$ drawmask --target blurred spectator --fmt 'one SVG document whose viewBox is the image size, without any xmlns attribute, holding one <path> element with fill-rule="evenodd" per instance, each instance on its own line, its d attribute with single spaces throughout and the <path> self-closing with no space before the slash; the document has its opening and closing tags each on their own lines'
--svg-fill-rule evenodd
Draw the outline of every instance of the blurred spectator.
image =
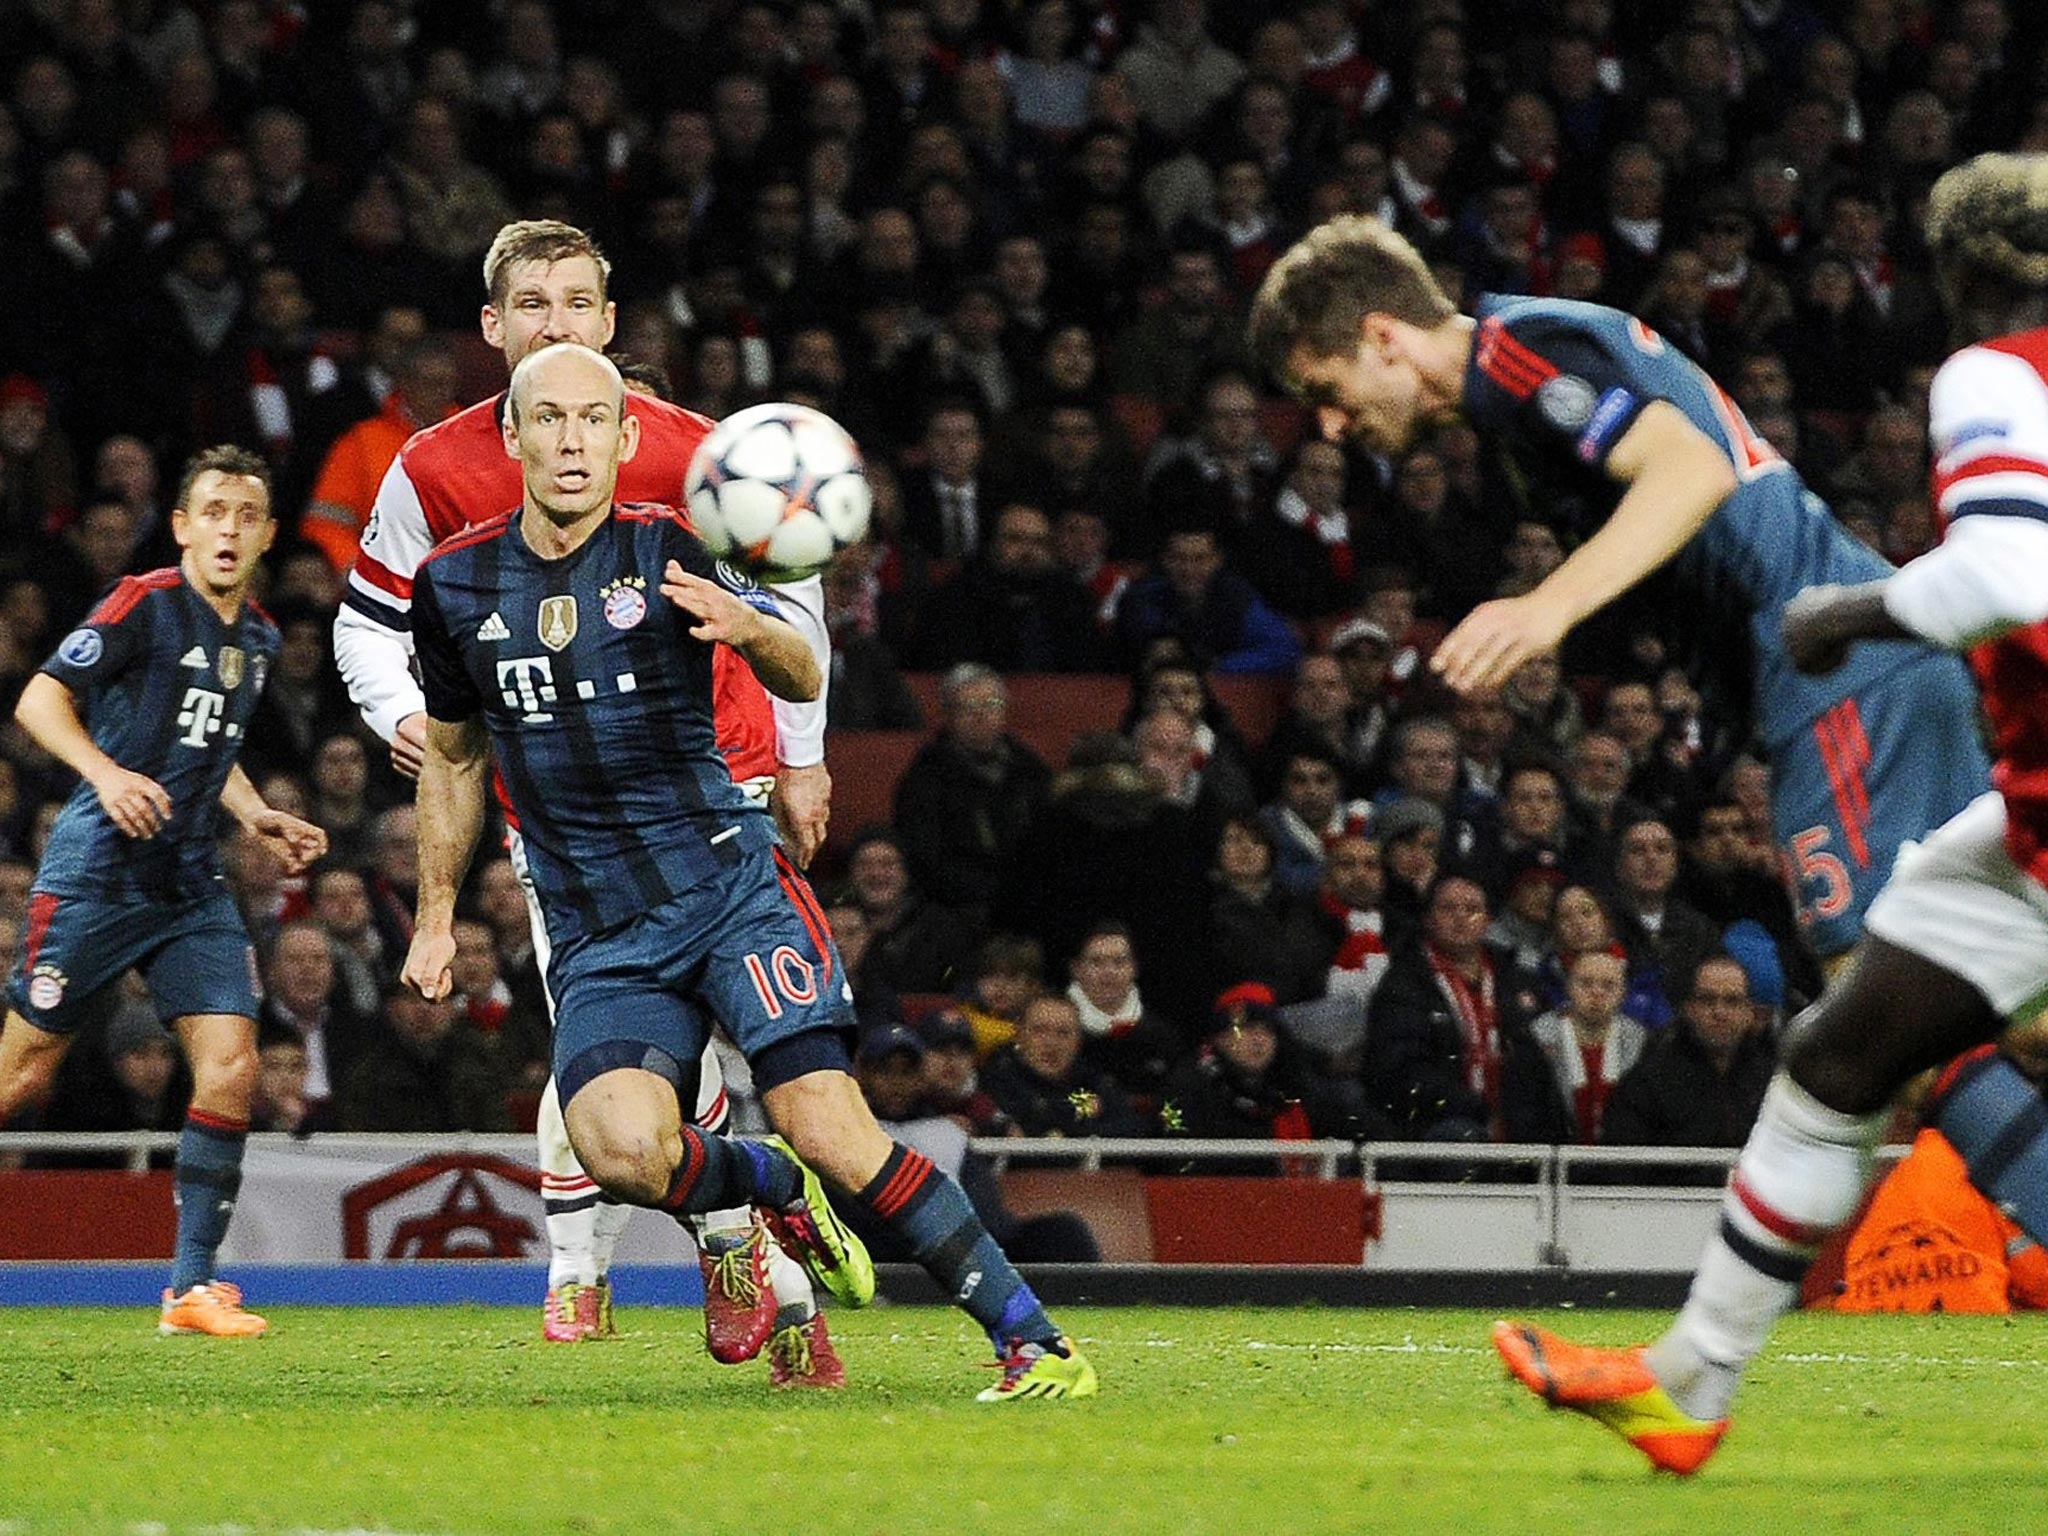
<svg viewBox="0 0 2048 1536">
<path fill-rule="evenodd" d="M 373 822 L 370 859 L 367 869 L 372 918 L 388 953 L 404 954 L 410 945 L 419 879 L 416 819 L 412 805 L 400 805 L 380 813 Z"/>
<path fill-rule="evenodd" d="M 316 868 L 309 880 L 310 915 L 327 936 L 341 996 L 355 1013 L 365 1018 L 374 1015 L 385 985 L 395 978 L 402 956 L 388 955 L 371 920 L 366 881 L 360 871 L 332 865 Z"/>
<path fill-rule="evenodd" d="M 1714 795 L 1700 805 L 1674 894 L 1721 929 L 1744 919 L 1761 925 L 1774 944 L 1787 982 L 1801 999 L 1817 999 L 1823 982 L 1820 967 L 1800 929 L 1788 890 L 1779 874 L 1775 848 L 1758 848 L 1749 839 L 1747 811 L 1730 795 Z"/>
<path fill-rule="evenodd" d="M 1082 1055 L 1082 1025 L 1076 1005 L 1064 995 L 1038 995 L 1023 1006 L 1014 1042 L 995 1051 L 982 1073 L 983 1087 L 1024 1136 L 1096 1137 L 1137 1135 L 1141 1126 L 1124 1092 L 1109 1076 Z"/>
<path fill-rule="evenodd" d="M 1386 889 L 1382 846 L 1371 838 L 1346 835 L 1330 843 L 1317 903 L 1328 938 L 1334 941 L 1327 980 L 1327 995 L 1353 998 L 1362 1009 L 1368 1006 L 1388 964 L 1385 917 L 1381 909 Z"/>
<path fill-rule="evenodd" d="M 1627 974 L 1623 958 L 1601 949 L 1580 951 L 1566 971 L 1567 999 L 1564 1008 L 1544 1013 L 1530 1024 L 1527 1037 L 1537 1055 L 1523 1063 L 1509 1062 L 1504 1074 L 1518 1083 L 1519 1092 L 1505 1094 L 1507 1140 L 1521 1142 L 1576 1142 L 1586 1146 L 1598 1143 L 1606 1105 L 1617 1083 L 1638 1063 L 1652 1036 L 1623 1010 Z"/>
<path fill-rule="evenodd" d="M 1611 1145 L 1729 1147 L 1742 1145 L 1753 1126 L 1775 1066 L 1774 1045 L 1758 1028 L 1742 966 L 1724 956 L 1715 956 L 1699 965 L 1678 1024 L 1658 1037 L 1609 1095 L 1602 1127 L 1602 1141 Z M 1710 1182 L 1722 1182 L 1717 1170 Z"/>
<path fill-rule="evenodd" d="M 332 742 L 349 741 L 361 755 L 361 744 L 346 733 L 355 726 L 354 714 L 330 655 L 332 616 L 296 599 L 276 603 L 270 612 L 282 633 L 282 645 L 250 723 L 244 761 L 252 775 L 318 761 L 316 750 L 327 751 Z M 349 831 L 348 794 L 334 795 L 357 779 L 347 763 L 331 762 L 321 779 L 319 815 L 334 818 L 329 841 Z M 367 757 L 362 761 L 361 787 L 367 789 Z M 358 825 L 362 816 L 359 805 L 353 818 Z"/>
<path fill-rule="evenodd" d="M 1197 399 L 1206 381 L 1226 370 L 1241 373 L 1249 369 L 1249 356 L 1240 325 L 1230 303 L 1218 255 L 1205 243 L 1178 246 L 1168 257 L 1163 298 L 1115 333 L 1108 369 L 1109 387 L 1116 393 L 1143 397 L 1172 415 L 1209 408 Z M 1246 436 L 1256 435 L 1256 415 L 1239 430 Z"/>
<path fill-rule="evenodd" d="M 1100 671 L 1103 651 L 1094 622 L 1094 603 L 1087 591 L 1055 562 L 1051 524 L 1040 507 L 1013 500 L 997 511 L 987 549 L 927 599 L 915 661 L 922 670 L 942 670 L 973 662 L 1001 673 Z"/>
<path fill-rule="evenodd" d="M 924 1045 L 920 1105 L 926 1113 L 947 1116 L 972 1135 L 1019 1134 L 979 1082 L 979 1060 L 972 1026 L 960 1010 L 948 1008 L 933 1011 L 922 1020 L 916 1033 Z"/>
<path fill-rule="evenodd" d="M 1271 992 L 1258 983 L 1243 983 L 1224 990 L 1216 1000 L 1207 1042 L 1199 1056 L 1179 1069 L 1169 1082 L 1161 1113 L 1162 1131 L 1195 1139 L 1309 1140 L 1326 1128 L 1327 1113 L 1314 1080 L 1284 1036 Z M 1208 1173 L 1260 1174 L 1278 1171 L 1270 1164 L 1220 1164 L 1205 1161 L 1200 1167 Z"/>
<path fill-rule="evenodd" d="M 1603 729 L 1585 732 L 1573 747 L 1569 761 L 1570 814 L 1568 839 L 1586 869 L 1603 872 L 1612 869 L 1624 827 L 1649 815 L 1647 808 L 1629 798 L 1626 792 L 1633 768 L 1629 752 L 1621 738 Z"/>
<path fill-rule="evenodd" d="M 1198 803 L 1225 811 L 1248 810 L 1257 802 L 1247 748 L 1230 713 L 1184 650 L 1169 639 L 1158 641 L 1141 665 L 1133 681 L 1134 700 L 1124 723 L 1144 754 L 1142 723 L 1157 712 L 1169 712 L 1184 720 L 1192 734 L 1193 754 L 1189 766 L 1199 780 L 1195 786 L 1162 780 L 1162 787 L 1182 805 Z M 1218 824 L 1204 821 L 1210 832 Z"/>
<path fill-rule="evenodd" d="M 1292 752 L 1283 767 L 1278 796 L 1257 812 L 1275 850 L 1274 879 L 1281 888 L 1295 895 L 1313 895 L 1321 881 L 1329 845 L 1339 837 L 1362 835 L 1370 814 L 1366 801 L 1344 798 L 1339 764 L 1328 751 L 1304 743 Z"/>
<path fill-rule="evenodd" d="M 1070 981 L 1065 994 L 1077 1011 L 1083 1030 L 1083 1056 L 1132 1095 L 1150 1100 L 1157 1097 L 1167 1073 L 1182 1052 L 1174 1026 L 1149 1013 L 1137 985 L 1138 966 L 1129 926 L 1113 918 L 1095 924 L 1067 964 Z"/>
<path fill-rule="evenodd" d="M 1303 657 L 1295 673 L 1288 708 L 1268 738 L 1259 781 L 1268 794 L 1279 786 L 1288 762 L 1297 750 L 1317 751 L 1338 766 L 1343 794 L 1357 797 L 1365 787 L 1370 765 L 1369 757 L 1354 755 L 1354 742 L 1350 729 L 1350 696 L 1343 663 L 1329 652 L 1314 652 Z"/>
<path fill-rule="evenodd" d="M 864 913 L 869 933 L 861 979 L 905 994 L 950 991 L 959 984 L 979 927 L 959 911 L 929 904 L 912 883 L 904 847 L 897 835 L 885 828 L 867 828 L 857 836 L 847 859 L 847 897 Z"/>
<path fill-rule="evenodd" d="M 345 867 L 359 868 L 367 865 L 373 850 L 372 808 L 369 801 L 369 757 L 363 743 L 355 734 L 339 733 L 324 738 L 311 754 L 311 819 L 329 834 L 329 859 Z"/>
<path fill-rule="evenodd" d="M 984 917 L 1000 881 L 1048 790 L 1050 770 L 1027 745 L 1007 732 L 1007 693 L 1001 678 L 986 667 L 967 662 L 950 670 L 941 683 L 941 729 L 911 762 L 897 786 L 893 817 L 913 881 L 931 899 Z"/>
<path fill-rule="evenodd" d="M 1243 62 L 1220 46 L 1207 32 L 1208 6 L 1205 0 L 1160 0 L 1118 61 L 1117 70 L 1128 82 L 1144 123 L 1168 141 L 1177 143 L 1189 138 L 1204 115 L 1236 88 L 1246 73 Z"/>
<path fill-rule="evenodd" d="M 345 430 L 329 450 L 312 487 L 310 501 L 300 525 L 301 536 L 321 550 L 338 573 L 350 568 L 386 472 L 411 434 L 452 414 L 460 405 L 454 353 L 442 345 L 423 343 L 402 358 L 391 390 L 380 403 L 377 414 Z"/>
<path fill-rule="evenodd" d="M 314 1129 L 309 1118 L 309 1053 L 302 1042 L 286 1033 L 259 1036 L 257 1077 L 250 1110 L 249 1125 L 253 1132 L 279 1132 L 302 1136 Z"/>
<path fill-rule="evenodd" d="M 1166 533 L 1157 574 L 1140 579 L 1127 590 L 1118 612 L 1118 636 L 1128 655 L 1136 655 L 1155 639 L 1167 635 L 1179 641 L 1200 665 L 1220 673 L 1285 673 L 1292 670 L 1301 652 L 1300 642 L 1243 577 L 1225 568 L 1217 534 L 1211 528 L 1179 528 Z"/>
<path fill-rule="evenodd" d="M 1629 826 L 1620 836 L 1614 870 L 1614 887 L 1621 940 L 1636 966 L 1656 968 L 1670 996 L 1688 994 L 1694 969 L 1721 946 L 1719 927 L 1673 894 L 1678 874 L 1678 843 L 1669 825 L 1647 817 Z"/>
<path fill-rule="evenodd" d="M 357 1011 L 340 984 L 327 930 L 317 921 L 297 921 L 284 926 L 270 950 L 258 1028 L 265 1033 L 286 1036 L 303 1046 L 306 1062 L 301 1129 L 335 1129 L 338 1118 L 336 1098 L 374 1039 L 373 1016 Z"/>
<path fill-rule="evenodd" d="M 1501 1049 L 1500 980 L 1497 964 L 1483 942 L 1490 916 L 1482 887 L 1453 873 L 1440 877 L 1430 890 L 1421 935 L 1396 951 L 1372 1002 L 1366 1038 L 1364 1073 L 1366 1093 L 1406 1138 L 1449 1141 L 1489 1139 L 1499 1110 Z"/>
<path fill-rule="evenodd" d="M 1254 979 L 1268 986 L 1283 1005 L 1322 995 L 1327 970 L 1327 950 L 1309 894 L 1290 891 L 1277 881 L 1273 837 L 1259 818 L 1238 816 L 1225 822 L 1217 847 L 1211 878 L 1207 973 L 1212 978 Z"/>
<path fill-rule="evenodd" d="M 468 158 L 462 126 L 453 105 L 427 95 L 416 99 L 405 112 L 403 131 L 389 167 L 412 241 L 433 259 L 454 268 L 480 258 L 500 227 L 513 218 L 513 209 L 495 177 Z"/>
<path fill-rule="evenodd" d="M 924 724 L 922 710 L 897 667 L 896 659 L 882 635 L 881 590 L 876 571 L 883 552 L 865 541 L 843 552 L 824 573 L 827 621 L 832 643 L 827 701 L 829 729 L 918 729 Z"/>
<path fill-rule="evenodd" d="M 1025 1006 L 1047 990 L 1043 947 L 1034 938 L 999 931 L 982 942 L 967 970 L 960 1010 L 973 1029 L 978 1056 L 985 1062 L 993 1052 L 1012 1043 Z"/>
<path fill-rule="evenodd" d="M 1205 929 L 1207 845 L 1200 832 L 1200 810 L 1171 798 L 1171 774 L 1188 772 L 1186 724 L 1160 713 L 1140 728 L 1149 745 L 1138 747 L 1111 732 L 1090 732 L 1078 738 L 1017 858 L 1001 903 L 1007 923 L 1039 936 L 1052 953 L 1074 953 L 1095 923 L 1112 918 L 1129 925 L 1139 968 L 1152 980 L 1150 1001 L 1171 1018 L 1184 1018 L 1205 981 L 1189 958 L 1198 953 Z"/>
<path fill-rule="evenodd" d="M 501 974 L 493 931 L 486 922 L 458 918 L 453 928 L 456 950 L 450 966 L 459 1021 L 492 1048 L 511 1087 L 535 1092 L 543 1087 L 551 1074 L 550 1020 L 545 1012 L 534 1010 L 513 993 Z"/>
<path fill-rule="evenodd" d="M 509 857 L 493 857 L 475 872 L 476 914 L 490 925 L 497 946 L 499 974 L 525 1011 L 552 1016 L 533 936 L 533 919 L 522 884 Z M 392 966 L 400 958 L 384 954 L 381 963 Z"/>
<path fill-rule="evenodd" d="M 42 1128 L 54 1131 L 176 1131 L 182 1126 L 193 1086 L 178 1043 L 159 1021 L 145 991 L 129 981 L 120 984 L 97 1051 L 74 1051 L 67 1057 L 41 1118 Z"/>
<path fill-rule="evenodd" d="M 1516 721 L 1511 750 L 1518 755 L 1548 756 L 1563 760 L 1576 746 L 1586 727 L 1577 698 L 1564 683 L 1561 658 L 1553 651 L 1534 655 L 1512 674 L 1502 688 L 1502 698 Z"/>
<path fill-rule="evenodd" d="M 453 997 L 430 1003 L 409 987 L 394 984 L 383 999 L 383 1019 L 343 1083 L 339 1095 L 340 1127 L 345 1130 L 434 1132 L 510 1130 L 505 1100 L 506 1077 L 491 1048 L 460 1018 Z"/>
<path fill-rule="evenodd" d="M 905 535 L 933 558 L 962 561 L 975 557 L 983 543 L 984 521 L 993 511 L 994 493 L 983 472 L 984 436 L 980 416 L 972 404 L 944 398 L 932 406 L 925 418 L 923 442 L 923 473 L 906 476 L 903 493 Z"/>
</svg>

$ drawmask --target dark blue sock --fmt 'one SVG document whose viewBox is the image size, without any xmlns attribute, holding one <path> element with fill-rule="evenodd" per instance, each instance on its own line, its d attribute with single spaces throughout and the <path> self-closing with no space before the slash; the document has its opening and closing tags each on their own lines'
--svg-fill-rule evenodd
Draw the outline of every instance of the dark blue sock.
<svg viewBox="0 0 2048 1536">
<path fill-rule="evenodd" d="M 802 1192 L 802 1176 L 792 1158 L 760 1141 L 704 1134 L 689 1126 L 683 1128 L 683 1155 L 665 1194 L 656 1204 L 680 1220 L 693 1214 L 755 1204 L 779 1211 L 796 1200 Z"/>
<path fill-rule="evenodd" d="M 214 1278 L 215 1257 L 226 1230 L 239 1188 L 248 1125 L 196 1109 L 188 1112 L 176 1159 L 174 1190 L 178 1214 L 171 1288 L 175 1296 Z"/>
<path fill-rule="evenodd" d="M 1060 1334 L 1039 1301 L 978 1218 L 960 1186 L 917 1151 L 898 1143 L 882 1169 L 857 1198 L 870 1212 L 906 1242 L 917 1260 L 954 1300 L 988 1332 L 1000 1356 L 1012 1340 L 1058 1347 Z"/>
</svg>

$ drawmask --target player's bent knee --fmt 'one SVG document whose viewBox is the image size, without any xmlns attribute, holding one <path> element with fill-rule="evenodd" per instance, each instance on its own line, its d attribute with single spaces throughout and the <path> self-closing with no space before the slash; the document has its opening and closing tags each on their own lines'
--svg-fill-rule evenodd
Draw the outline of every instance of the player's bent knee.
<svg viewBox="0 0 2048 1536">
<path fill-rule="evenodd" d="M 245 1115 L 253 1099 L 260 1069 L 259 1057 L 252 1045 L 195 1057 L 192 1063 L 195 1100 L 217 1105 Z"/>
</svg>

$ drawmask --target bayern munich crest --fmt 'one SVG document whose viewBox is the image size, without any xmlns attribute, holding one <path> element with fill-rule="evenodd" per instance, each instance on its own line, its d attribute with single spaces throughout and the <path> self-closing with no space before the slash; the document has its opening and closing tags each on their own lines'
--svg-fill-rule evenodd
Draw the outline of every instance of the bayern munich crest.
<svg viewBox="0 0 2048 1536">
<path fill-rule="evenodd" d="M 607 623 L 617 630 L 629 630 L 639 625 L 647 615 L 647 602 L 641 587 L 645 585 L 641 578 L 631 577 L 606 588 L 602 594 L 602 610 Z"/>
<path fill-rule="evenodd" d="M 36 1010 L 46 1012 L 62 1003 L 68 980 L 61 971 L 47 965 L 38 965 L 32 973 L 27 989 L 28 1001 Z"/>
</svg>

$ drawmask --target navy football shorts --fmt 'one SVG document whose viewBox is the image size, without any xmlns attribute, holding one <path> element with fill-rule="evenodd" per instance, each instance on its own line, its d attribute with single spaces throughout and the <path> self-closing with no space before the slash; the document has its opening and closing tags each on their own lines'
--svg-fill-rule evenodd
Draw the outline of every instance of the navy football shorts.
<svg viewBox="0 0 2048 1536">
<path fill-rule="evenodd" d="M 704 1051 L 712 1024 L 720 1025 L 756 1070 L 758 1089 L 775 1086 L 777 1073 L 762 1082 L 761 1061 L 844 1065 L 842 1034 L 853 1027 L 852 992 L 821 909 L 808 883 L 778 848 L 754 850 L 687 893 L 611 930 L 559 944 L 549 960 L 548 986 L 555 1003 L 553 1067 L 564 1106 L 594 1077 L 619 1067 L 642 1067 L 679 1081 Z M 807 1035 L 833 1042 L 816 1056 L 777 1049 Z"/>
<path fill-rule="evenodd" d="M 185 902 L 32 892 L 20 961 L 7 989 L 10 1008 L 39 1028 L 59 1034 L 72 1034 L 93 1015 L 94 997 L 132 968 L 141 968 L 160 1018 L 166 1022 L 202 1013 L 256 1017 L 259 996 L 255 954 L 241 916 L 224 888 Z"/>
</svg>

